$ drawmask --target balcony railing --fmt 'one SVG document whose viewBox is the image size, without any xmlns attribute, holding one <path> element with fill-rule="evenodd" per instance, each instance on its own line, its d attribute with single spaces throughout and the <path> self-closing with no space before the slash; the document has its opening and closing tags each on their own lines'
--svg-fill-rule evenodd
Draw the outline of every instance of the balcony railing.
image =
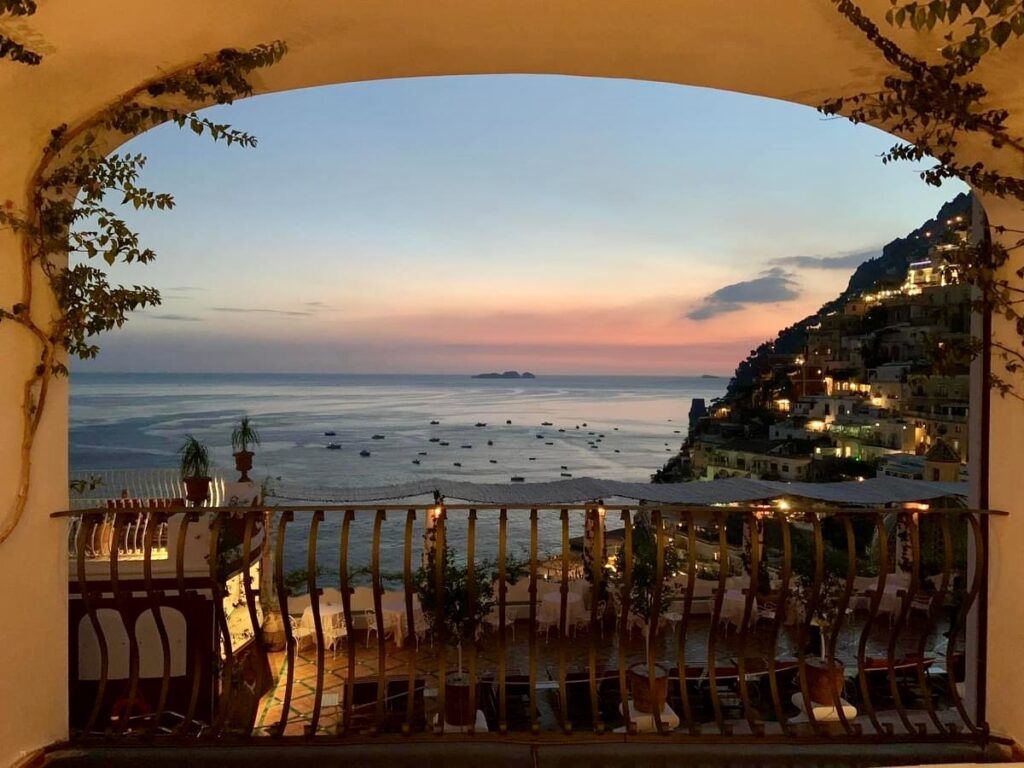
<svg viewBox="0 0 1024 768">
<path fill-rule="evenodd" d="M 72 731 L 76 740 L 171 736 L 197 740 L 228 736 L 250 739 L 468 735 L 492 738 L 570 739 L 617 733 L 690 740 L 706 738 L 985 741 L 989 729 L 974 717 L 976 692 L 965 688 L 977 648 L 967 635 L 968 617 L 977 616 L 987 567 L 987 512 L 930 508 L 840 509 L 774 505 L 730 508 L 593 504 L 524 508 L 478 505 L 328 506 L 261 509 L 96 509 L 70 512 L 71 526 Z M 665 706 L 642 713 L 643 689 L 664 686 Z M 121 545 L 97 548 L 98 530 L 120 543 L 134 529 L 132 559 Z M 470 714 L 466 725 L 445 718 L 453 710 Z"/>
</svg>

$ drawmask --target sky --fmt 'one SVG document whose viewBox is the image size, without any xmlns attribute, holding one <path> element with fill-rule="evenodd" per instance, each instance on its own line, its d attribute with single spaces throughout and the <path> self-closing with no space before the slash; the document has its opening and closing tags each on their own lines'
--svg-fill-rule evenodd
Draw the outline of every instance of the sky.
<svg viewBox="0 0 1024 768">
<path fill-rule="evenodd" d="M 135 313 L 126 326 L 100 339 L 100 359 L 75 366 L 77 370 L 134 371 L 461 373 L 514 369 L 553 374 L 728 374 L 750 349 L 841 292 L 855 266 L 929 218 L 963 187 L 927 188 L 910 165 L 882 166 L 877 157 L 892 139 L 876 129 L 823 118 L 810 108 L 741 94 L 638 81 L 549 76 L 502 75 L 395 80 L 340 85 L 261 96 L 206 112 L 260 138 L 257 149 L 227 147 L 167 125 L 154 129 L 121 148 L 149 156 L 143 182 L 176 198 L 174 211 L 125 214 L 159 256 L 153 264 L 113 268 L 112 280 L 157 286 L 163 293 L 163 306 Z"/>
</svg>

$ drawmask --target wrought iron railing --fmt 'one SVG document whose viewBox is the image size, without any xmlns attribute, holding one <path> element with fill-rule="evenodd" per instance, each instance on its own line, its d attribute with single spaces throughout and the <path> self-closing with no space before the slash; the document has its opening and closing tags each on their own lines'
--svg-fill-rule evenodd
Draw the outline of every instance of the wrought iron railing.
<svg viewBox="0 0 1024 768">
<path fill-rule="evenodd" d="M 826 509 L 784 504 L 738 508 L 593 504 L 541 508 L 476 505 L 333 506 L 245 509 L 147 509 L 139 559 L 127 562 L 120 546 L 97 552 L 95 532 L 109 526 L 113 542 L 138 522 L 139 510 L 93 509 L 60 514 L 72 520 L 72 732 L 80 739 L 172 734 L 180 738 L 305 738 L 466 733 L 499 738 L 652 733 L 674 738 L 985 740 L 989 731 L 974 715 L 976 692 L 965 689 L 978 648 L 967 636 L 968 620 L 981 601 L 988 556 L 983 512 L 912 505 L 890 509 Z M 239 573 L 242 591 L 233 607 L 227 583 Z M 238 623 L 247 624 L 252 641 L 236 646 Z M 462 679 L 448 678 L 457 663 Z"/>
</svg>

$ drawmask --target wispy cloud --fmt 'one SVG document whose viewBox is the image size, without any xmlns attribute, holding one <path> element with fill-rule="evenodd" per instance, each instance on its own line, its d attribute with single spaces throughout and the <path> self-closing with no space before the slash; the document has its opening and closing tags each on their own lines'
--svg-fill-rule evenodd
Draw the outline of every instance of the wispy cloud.
<svg viewBox="0 0 1024 768">
<path fill-rule="evenodd" d="M 308 316 L 313 314 L 313 311 L 303 310 L 284 310 L 264 308 L 221 307 L 211 307 L 212 311 L 228 313 L 248 314 L 252 313 L 257 314 L 271 314 L 287 316 Z"/>
<path fill-rule="evenodd" d="M 774 267 L 764 272 L 756 278 L 727 285 L 714 291 L 702 300 L 699 305 L 687 312 L 685 316 L 690 319 L 699 321 L 706 320 L 718 315 L 738 311 L 752 304 L 772 304 L 796 299 L 800 295 L 794 274 L 779 267 Z"/>
<path fill-rule="evenodd" d="M 882 250 L 881 246 L 875 248 L 826 256 L 822 255 L 810 256 L 797 256 L 783 257 L 772 259 L 769 264 L 780 267 L 833 270 L 847 270 L 854 269 L 864 262 L 879 255 Z"/>
<path fill-rule="evenodd" d="M 188 322 L 202 322 L 202 318 L 195 316 L 179 314 L 147 314 L 146 317 L 154 320 Z"/>
</svg>

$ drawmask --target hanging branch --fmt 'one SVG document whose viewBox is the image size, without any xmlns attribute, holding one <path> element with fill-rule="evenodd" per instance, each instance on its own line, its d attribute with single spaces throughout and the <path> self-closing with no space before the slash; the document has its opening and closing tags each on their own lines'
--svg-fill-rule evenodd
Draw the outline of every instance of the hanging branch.
<svg viewBox="0 0 1024 768">
<path fill-rule="evenodd" d="M 1024 201 L 1024 178 L 991 170 L 982 163 L 964 163 L 957 158 L 964 137 L 979 138 L 1017 159 L 1017 168 L 1024 164 L 1024 139 L 1008 132 L 1009 110 L 988 105 L 989 93 L 982 84 L 969 79 L 985 56 L 1024 36 L 1024 0 L 939 0 L 921 1 L 891 0 L 885 23 L 894 28 L 908 27 L 920 33 L 944 30 L 940 61 L 926 61 L 905 51 L 851 0 L 832 0 L 838 12 L 866 38 L 896 71 L 884 79 L 880 90 L 826 100 L 818 109 L 825 115 L 841 115 L 856 123 L 870 123 L 906 137 L 881 155 L 883 164 L 900 161 L 920 162 L 932 159 L 936 162 L 919 173 L 924 182 L 939 187 L 946 179 L 959 179 L 981 193 Z M 1002 372 L 990 374 L 988 384 L 1002 395 L 1024 400 L 1012 380 L 1024 371 L 1024 314 L 1019 310 L 1024 302 L 1024 268 L 1006 277 L 1003 270 L 1012 252 L 1024 246 L 1024 238 L 1008 243 L 993 242 L 993 235 L 1006 235 L 1004 227 L 986 227 L 988 235 L 976 243 L 958 243 L 948 259 L 947 278 L 969 283 L 979 291 L 973 310 L 990 313 L 1013 324 L 1017 338 L 1012 344 L 991 342 L 989 351 L 1002 365 Z M 935 355 L 938 367 L 967 363 L 985 351 L 980 342 L 974 341 L 937 349 Z"/>
<path fill-rule="evenodd" d="M 42 59 L 42 55 L 28 48 L 28 47 L 0 31 L 0 60 L 7 58 L 15 62 L 33 66 L 38 65 Z M 36 0 L 0 0 L 0 23 L 3 22 L 5 16 L 22 17 L 33 15 L 37 9 Z"/>
<path fill-rule="evenodd" d="M 7 227 L 20 237 L 22 264 L 20 299 L 10 307 L 0 307 L 0 324 L 9 323 L 26 330 L 39 343 L 39 356 L 23 386 L 23 430 L 20 451 L 20 475 L 12 509 L 0 523 L 0 545 L 16 527 L 28 502 L 33 444 L 43 414 L 52 376 L 68 373 L 61 357 L 66 353 L 86 360 L 99 354 L 96 336 L 123 325 L 131 311 L 160 304 L 160 293 L 153 287 L 111 285 L 103 268 L 89 263 L 98 257 L 106 263 L 147 264 L 157 256 L 117 212 L 116 205 L 132 205 L 135 209 L 162 210 L 174 208 L 173 196 L 148 189 L 139 182 L 147 158 L 140 154 L 104 154 L 100 137 L 116 133 L 129 138 L 168 121 L 231 146 L 256 147 L 256 137 L 197 114 L 192 108 L 231 103 L 254 92 L 248 77 L 254 70 L 276 64 L 286 52 L 286 44 L 277 41 L 245 50 L 224 49 L 194 65 L 150 81 L 130 91 L 88 121 L 74 127 L 62 125 L 53 130 L 42 159 L 30 181 L 28 206 L 19 212 L 10 200 L 0 205 L 0 227 Z M 32 315 L 37 267 L 60 310 L 58 317 L 41 320 Z M 32 0 L 0 0 L 0 12 L 15 6 L 35 11 Z M 70 266 L 73 255 L 85 260 Z"/>
</svg>

